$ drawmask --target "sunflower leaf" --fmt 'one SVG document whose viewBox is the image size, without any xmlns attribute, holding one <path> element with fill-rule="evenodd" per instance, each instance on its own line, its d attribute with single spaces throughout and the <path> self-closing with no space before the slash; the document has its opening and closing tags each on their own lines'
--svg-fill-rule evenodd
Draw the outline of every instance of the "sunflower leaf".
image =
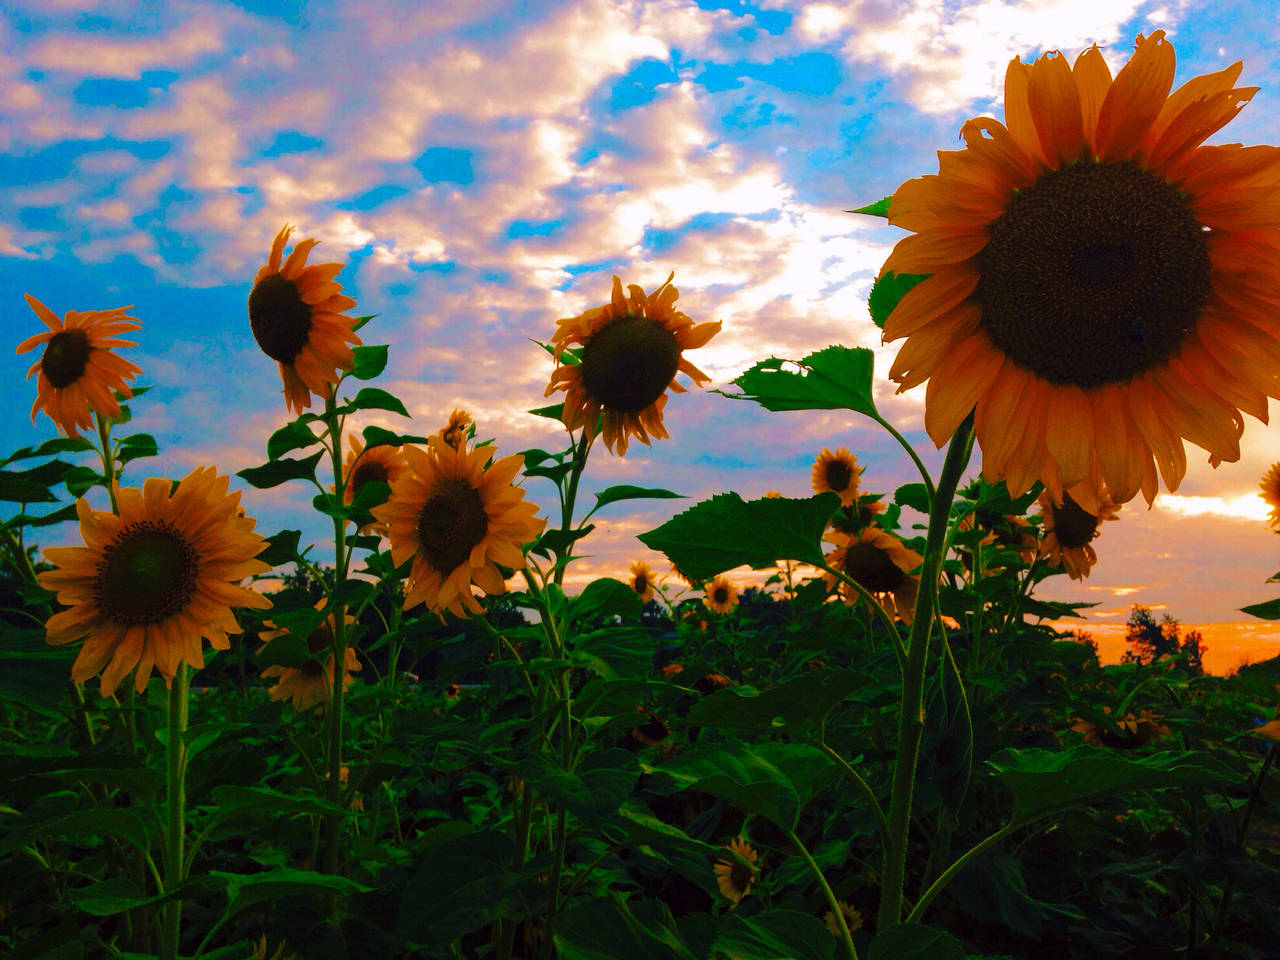
<svg viewBox="0 0 1280 960">
<path fill-rule="evenodd" d="M 789 960 L 830 960 L 835 951 L 836 941 L 823 922 L 810 915 L 787 909 L 774 909 L 749 917 L 734 914 L 714 940 L 713 955 L 732 957 L 736 960 L 774 960 L 785 957 Z"/>
<path fill-rule="evenodd" d="M 79 497 L 92 487 L 104 483 L 103 475 L 86 466 L 75 466 L 64 472 L 63 481 L 67 490 L 72 496 Z"/>
<path fill-rule="evenodd" d="M 667 499 L 683 499 L 684 495 L 677 494 L 669 490 L 658 488 L 646 488 L 630 485 L 615 485 L 596 493 L 596 504 L 589 513 L 593 513 L 605 505 L 623 500 L 648 498 Z"/>
<path fill-rule="evenodd" d="M 120 446 L 116 459 L 121 463 L 144 457 L 158 456 L 158 445 L 152 434 L 140 433 L 121 438 L 119 442 Z"/>
<path fill-rule="evenodd" d="M 906 506 L 926 515 L 930 513 L 930 506 L 926 488 L 922 482 L 904 484 L 895 491 L 894 500 L 899 505 Z"/>
<path fill-rule="evenodd" d="M 75 504 L 67 504 L 57 510 L 45 515 L 31 515 L 24 513 L 20 513 L 0 523 L 0 527 L 14 529 L 23 526 L 39 527 L 75 520 L 77 516 Z"/>
<path fill-rule="evenodd" d="M 45 483 L 7 471 L 0 471 L 0 501 L 28 503 L 45 502 L 57 502 L 57 498 Z"/>
<path fill-rule="evenodd" d="M 930 275 L 896 274 L 890 271 L 876 279 L 868 298 L 868 308 L 875 325 L 882 328 L 890 315 L 908 291 Z"/>
<path fill-rule="evenodd" d="M 402 401 L 388 392 L 379 388 L 371 387 L 364 387 L 341 409 L 344 413 L 356 410 L 369 409 L 389 410 L 408 418 L 409 414 Z"/>
<path fill-rule="evenodd" d="M 35 448 L 25 447 L 19 449 L 0 462 L 0 465 L 6 465 L 18 460 L 67 452 L 79 452 L 94 449 L 93 444 L 85 437 L 58 437 L 47 441 Z"/>
<path fill-rule="evenodd" d="M 359 380 L 370 380 L 381 374 L 387 365 L 388 357 L 388 345 L 362 345 L 353 348 L 354 364 L 350 374 Z"/>
<path fill-rule="evenodd" d="M 859 208 L 845 211 L 843 212 L 862 214 L 887 218 L 889 214 L 892 197 L 890 196 Z"/>
<path fill-rule="evenodd" d="M 553 405 L 534 409 L 527 411 L 531 414 L 563 422 L 562 417 L 564 404 L 560 403 Z"/>
<path fill-rule="evenodd" d="M 872 395 L 873 353 L 868 349 L 831 345 L 798 361 L 770 358 L 759 362 L 733 381 L 743 391 L 740 395 L 714 391 L 733 399 L 752 400 L 772 411 L 824 409 L 849 409 L 875 418 L 877 414 Z M 783 365 L 790 365 L 798 369 L 787 369 Z"/>
<path fill-rule="evenodd" d="M 661 526 L 637 537 L 647 546 L 664 553 L 681 572 L 696 581 L 703 581 L 743 564 L 760 570 L 772 566 L 779 560 L 794 560 L 815 565 L 823 563 L 821 540 L 827 521 L 839 506 L 839 495 L 828 491 L 808 499 L 768 498 L 745 501 L 735 492 L 717 495 L 688 509 Z"/>
<path fill-rule="evenodd" d="M 297 557 L 298 545 L 301 534 L 300 530 L 285 529 L 267 538 L 268 546 L 255 558 L 273 567 L 294 561 Z"/>
<path fill-rule="evenodd" d="M 243 479 L 255 488 L 264 489 L 273 487 L 292 479 L 314 479 L 315 467 L 325 451 L 319 451 L 311 456 L 300 459 L 281 459 L 256 467 L 238 471 L 236 475 Z"/>
<path fill-rule="evenodd" d="M 362 432 L 366 448 L 383 445 L 390 446 L 400 446 L 406 444 L 428 444 L 428 438 L 420 436 L 397 433 L 375 425 L 371 425 L 364 428 Z"/>
<path fill-rule="evenodd" d="M 870 945 L 867 960 L 941 960 L 964 960 L 968 955 L 963 946 L 950 933 L 917 923 L 907 923 L 880 931 Z"/>
<path fill-rule="evenodd" d="M 1268 620 L 1280 620 L 1280 599 L 1275 599 L 1251 605 L 1239 609 L 1243 612 L 1258 618 Z"/>
<path fill-rule="evenodd" d="M 292 450 L 304 448 L 319 442 L 319 438 L 304 424 L 295 420 L 273 433 L 267 442 L 267 451 L 268 459 L 272 461 L 278 460 L 286 453 Z"/>
<path fill-rule="evenodd" d="M 355 318 L 356 322 L 352 325 L 352 331 L 354 332 L 358 331 L 366 325 L 370 321 L 378 315 L 376 313 L 371 315 L 359 316 Z"/>
</svg>

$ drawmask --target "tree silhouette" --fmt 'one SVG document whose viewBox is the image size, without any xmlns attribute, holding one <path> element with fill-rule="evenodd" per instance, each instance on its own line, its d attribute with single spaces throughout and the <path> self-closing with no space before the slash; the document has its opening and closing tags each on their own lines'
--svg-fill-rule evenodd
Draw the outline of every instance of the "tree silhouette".
<svg viewBox="0 0 1280 960">
<path fill-rule="evenodd" d="M 1162 658 L 1185 653 L 1189 670 L 1196 675 L 1203 675 L 1203 655 L 1207 648 L 1199 631 L 1192 631 L 1184 637 L 1179 636 L 1180 623 L 1166 612 L 1158 623 L 1147 607 L 1134 604 L 1128 619 L 1125 638 L 1130 647 L 1123 656 L 1121 662 L 1151 664 Z"/>
</svg>

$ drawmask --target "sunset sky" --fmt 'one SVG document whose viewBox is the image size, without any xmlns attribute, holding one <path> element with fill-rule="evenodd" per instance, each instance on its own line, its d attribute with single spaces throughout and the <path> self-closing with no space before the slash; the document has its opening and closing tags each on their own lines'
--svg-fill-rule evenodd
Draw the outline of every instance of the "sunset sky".
<svg viewBox="0 0 1280 960">
<path fill-rule="evenodd" d="M 876 350 L 876 403 L 936 471 L 942 459 L 922 430 L 924 387 L 897 396 L 885 375 L 901 342 L 883 346 L 865 306 L 872 279 L 902 231 L 843 211 L 889 195 L 905 179 L 937 171 L 936 150 L 959 148 L 958 127 L 972 115 L 1002 115 L 999 97 L 1008 60 L 1099 43 L 1115 71 L 1128 57 L 1136 34 L 1164 28 L 1178 53 L 1178 82 L 1244 60 L 1242 83 L 1262 88 L 1238 118 L 1209 142 L 1275 143 L 1280 136 L 1280 32 L 1272 5 L 1244 0 L 1026 0 L 1022 2 L 654 0 L 140 3 L 129 0 L 8 0 L 0 17 L 0 328 L 13 345 L 44 328 L 21 298 L 28 291 L 58 313 L 134 305 L 140 347 L 124 351 L 155 389 L 135 404 L 135 429 L 156 435 L 162 456 L 131 466 L 126 483 L 212 464 L 226 474 L 263 462 L 267 437 L 288 420 L 276 366 L 254 343 L 245 306 L 253 276 L 283 222 L 322 242 L 311 261 L 345 260 L 339 280 L 373 321 L 361 332 L 366 342 L 392 344 L 390 367 L 377 384 L 406 400 L 412 422 L 389 414 L 360 421 L 423 434 L 438 430 L 454 406 L 468 409 L 502 454 L 562 444 L 553 422 L 524 412 L 543 404 L 551 363 L 531 339 L 549 340 L 556 320 L 607 301 L 612 273 L 652 290 L 674 270 L 680 308 L 696 321 L 722 320 L 723 333 L 688 357 L 723 387 L 754 362 L 772 355 L 795 359 L 834 342 Z M 1280 539 L 1266 527 L 1257 481 L 1280 454 L 1280 430 L 1247 418 L 1240 461 L 1211 470 L 1201 449 L 1188 445 L 1189 470 L 1177 494 L 1130 502 L 1095 544 L 1100 562 L 1084 584 L 1055 577 L 1040 596 L 1098 604 L 1080 627 L 1122 623 L 1137 602 L 1204 629 L 1220 668 L 1280 652 L 1280 632 L 1237 611 L 1280 594 Z M 848 447 L 865 467 L 863 490 L 889 493 L 914 477 L 910 462 L 877 426 L 852 413 L 774 413 L 700 390 L 672 397 L 665 414 L 671 438 L 615 458 L 598 445 L 584 485 L 588 492 L 619 483 L 667 487 L 690 498 L 606 507 L 572 580 L 622 573 L 633 558 L 667 566 L 634 537 L 720 490 L 808 496 L 810 464 L 823 447 Z M 49 418 L 27 419 L 36 386 L 23 378 L 34 357 L 0 349 L 0 397 L 6 450 L 55 435 Z M 323 545 L 327 521 L 310 511 L 311 488 L 298 483 L 244 495 L 262 533 L 295 526 Z M 545 513 L 555 494 L 537 478 L 526 485 Z M 75 529 L 51 529 L 42 543 L 71 542 Z"/>
</svg>

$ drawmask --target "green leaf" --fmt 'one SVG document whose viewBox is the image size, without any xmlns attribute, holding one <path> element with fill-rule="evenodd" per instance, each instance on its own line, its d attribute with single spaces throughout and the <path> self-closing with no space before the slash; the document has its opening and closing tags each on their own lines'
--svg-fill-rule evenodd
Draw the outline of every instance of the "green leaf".
<svg viewBox="0 0 1280 960">
<path fill-rule="evenodd" d="M 428 444 L 428 437 L 397 433 L 375 425 L 369 425 L 362 430 L 366 448 L 382 445 L 399 446 L 406 444 Z"/>
<path fill-rule="evenodd" d="M 568 617 L 581 621 L 602 617 L 621 616 L 624 621 L 638 618 L 643 604 L 639 596 L 629 585 L 612 578 L 601 578 L 590 583 L 581 594 L 569 600 Z"/>
<path fill-rule="evenodd" d="M 607 626 L 609 627 L 576 636 L 570 656 L 574 663 L 586 667 L 605 679 L 645 677 L 651 670 L 656 641 L 650 632 L 637 626 Z"/>
<path fill-rule="evenodd" d="M 302 895 L 314 898 L 332 893 L 342 896 L 369 891 L 368 887 L 344 877 L 291 868 L 280 867 L 259 873 L 246 875 L 219 871 L 210 871 L 209 876 L 224 882 L 229 902 L 224 915 L 229 918 L 255 903 L 290 896 Z"/>
<path fill-rule="evenodd" d="M 292 450 L 305 448 L 321 441 L 306 425 L 296 420 L 289 423 L 272 434 L 267 443 L 267 454 L 269 461 L 277 461 L 286 453 Z"/>
<path fill-rule="evenodd" d="M 801 811 L 819 793 L 839 779 L 840 771 L 821 751 L 806 744 L 771 742 L 748 745 L 736 739 L 706 746 L 699 745 L 647 771 L 670 779 L 680 787 L 702 791 L 730 801 L 770 820 L 784 829 L 794 829 Z"/>
<path fill-rule="evenodd" d="M 301 530 L 292 530 L 286 529 L 278 532 L 267 538 L 268 547 L 257 555 L 257 559 L 273 567 L 292 562 L 297 558 L 299 541 L 301 534 Z"/>
<path fill-rule="evenodd" d="M 154 437 L 150 434 L 140 433 L 120 438 L 117 456 L 118 461 L 122 463 L 140 458 L 158 455 L 158 445 Z"/>
<path fill-rule="evenodd" d="M 354 399 L 346 404 L 347 410 L 381 409 L 397 413 L 408 418 L 409 414 L 402 402 L 392 394 L 379 388 L 371 387 L 364 387 L 359 390 Z"/>
<path fill-rule="evenodd" d="M 707 843 L 690 836 L 682 830 L 661 820 L 647 808 L 635 802 L 627 802 L 617 807 L 614 817 L 605 829 L 622 829 L 628 843 L 633 847 L 641 844 L 664 846 L 687 850 L 703 856 L 724 857 L 724 846 Z"/>
<path fill-rule="evenodd" d="M 559 403 L 530 410 L 528 412 L 534 415 L 543 417 L 563 422 L 563 403 Z"/>
<path fill-rule="evenodd" d="M 514 843 L 505 835 L 494 831 L 479 831 L 470 825 L 451 821 L 434 828 L 419 838 L 421 865 L 403 889 L 396 932 L 399 939 L 446 945 L 458 936 L 484 926 L 505 912 L 513 884 L 509 868 Z"/>
<path fill-rule="evenodd" d="M 51 456 L 58 453 L 90 451 L 95 449 L 92 443 L 85 437 L 57 437 L 44 442 L 37 447 L 24 447 L 19 449 L 0 462 L 1 466 L 18 460 L 44 456 Z"/>
<path fill-rule="evenodd" d="M 1217 786 L 1241 781 L 1240 774 L 1215 755 L 1206 751 L 1165 751 L 1138 758 L 1122 757 L 1107 749 L 1079 746 L 1069 750 L 1054 751 L 1032 748 L 1018 750 L 1005 747 L 985 762 L 995 770 L 993 777 L 1010 790 L 1014 800 L 1013 822 L 1030 820 L 1077 804 L 1128 791 L 1185 786 Z"/>
<path fill-rule="evenodd" d="M 773 411 L 824 409 L 850 409 L 873 417 L 877 415 L 872 394 L 873 354 L 869 349 L 832 345 L 796 361 L 772 358 L 759 362 L 733 381 L 743 392 L 739 394 L 721 393 L 732 399 L 752 400 Z M 788 364 L 798 369 L 784 368 Z"/>
<path fill-rule="evenodd" d="M 350 374 L 359 380 L 370 380 L 381 374 L 387 365 L 388 357 L 388 345 L 362 345 L 353 347 L 354 365 Z"/>
<path fill-rule="evenodd" d="M 904 484 L 895 491 L 894 500 L 897 504 L 911 508 L 921 513 L 928 515 L 931 510 L 926 487 L 920 482 Z"/>
<path fill-rule="evenodd" d="M 372 314 L 370 315 L 358 316 L 355 323 L 352 328 L 353 332 L 358 331 L 365 326 L 369 322 L 377 316 L 377 314 Z"/>
<path fill-rule="evenodd" d="M 844 212 L 863 214 L 888 218 L 892 197 L 888 196 L 865 206 Z"/>
<path fill-rule="evenodd" d="M 602 898 L 579 903 L 565 909 L 552 920 L 552 927 L 555 943 L 562 960 L 697 960 L 698 956 L 682 942 L 669 907 L 664 902 L 653 900 L 625 900 L 618 892 L 612 892 L 607 900 Z"/>
<path fill-rule="evenodd" d="M 59 498 L 55 496 L 46 484 L 36 480 L 24 478 L 15 473 L 7 471 L 0 471 L 0 501 L 27 503 L 57 502 Z"/>
<path fill-rule="evenodd" d="M 841 669 L 824 669 L 811 671 L 755 696 L 744 696 L 734 689 L 721 690 L 701 700 L 690 708 L 687 719 L 692 725 L 733 730 L 767 729 L 773 727 L 775 718 L 780 718 L 785 725 L 796 726 L 821 719 L 854 692 L 863 690 L 878 694 L 882 690 L 870 675 L 858 671 Z"/>
<path fill-rule="evenodd" d="M 899 275 L 891 272 L 879 277 L 874 283 L 868 299 L 868 305 L 871 316 L 877 326 L 883 328 L 887 319 L 906 293 L 930 275 L 903 274 Z"/>
<path fill-rule="evenodd" d="M 594 821 L 613 815 L 622 803 L 629 798 L 640 773 L 634 753 L 620 748 L 611 748 L 590 753 L 571 773 L 544 753 L 531 754 L 519 765 L 520 776 L 529 784 L 577 817 L 585 821 Z"/>
<path fill-rule="evenodd" d="M 605 505 L 623 500 L 647 498 L 664 499 L 677 499 L 685 497 L 668 490 L 659 488 L 646 488 L 630 485 L 616 485 L 607 488 L 596 494 L 596 503 L 590 512 L 593 513 Z"/>
<path fill-rule="evenodd" d="M 580 529 L 567 531 L 559 528 L 547 530 L 536 539 L 529 551 L 545 558 L 550 559 L 553 552 L 559 557 L 563 557 L 573 543 L 589 534 L 595 529 L 595 524 L 589 524 Z"/>
<path fill-rule="evenodd" d="M 788 559 L 816 565 L 823 562 L 824 554 L 820 543 L 827 521 L 839 506 L 839 496 L 827 491 L 810 499 L 766 498 L 744 502 L 736 492 L 717 495 L 688 509 L 661 526 L 637 537 L 646 546 L 664 553 L 681 572 L 695 580 L 708 580 L 718 574 L 744 564 L 759 570 L 773 566 L 780 560 Z"/>
<path fill-rule="evenodd" d="M 218 805 L 217 820 L 221 821 L 237 815 L 265 815 L 290 817 L 306 814 L 352 816 L 355 811 L 333 803 L 308 791 L 287 794 L 270 788 L 233 785 L 222 785 L 212 789 L 213 800 Z"/>
<path fill-rule="evenodd" d="M 44 642 L 44 629 L 39 628 L 28 631 L 8 626 L 3 644 L 0 644 L 0 699 L 14 701 L 40 713 L 61 717 L 58 708 L 67 693 L 71 664 L 78 652 L 75 648 L 50 646 Z"/>
<path fill-rule="evenodd" d="M 24 526 L 36 527 L 77 520 L 77 514 L 75 504 L 67 504 L 57 510 L 45 515 L 31 515 L 24 513 L 20 513 L 1 523 L 0 527 L 14 529 Z"/>
<path fill-rule="evenodd" d="M 205 877 L 191 877 L 164 894 L 149 896 L 139 889 L 130 879 L 117 877 L 68 892 L 69 899 L 81 910 L 94 916 L 110 916 L 141 907 L 158 905 L 176 899 L 186 899 L 207 891 L 215 886 Z"/>
<path fill-rule="evenodd" d="M 961 943 L 949 933 L 916 923 L 908 923 L 890 928 L 878 934 L 871 943 L 868 951 L 867 960 L 965 960 L 968 955 Z"/>
<path fill-rule="evenodd" d="M 810 915 L 787 909 L 774 909 L 749 917 L 735 914 L 722 930 L 713 945 L 713 956 L 725 956 L 731 960 L 832 960 L 837 942 L 823 922 Z"/>
<path fill-rule="evenodd" d="M 36 831 L 41 838 L 91 835 L 116 837 L 124 840 L 143 852 L 149 852 L 151 839 L 147 821 L 132 809 L 126 808 L 101 806 L 76 811 L 41 824 Z"/>
<path fill-rule="evenodd" d="M 295 479 L 314 479 L 316 465 L 325 452 L 322 450 L 308 457 L 300 459 L 283 459 L 271 462 L 258 467 L 245 469 L 237 472 L 238 476 L 254 487 L 261 489 L 270 488 Z"/>
<path fill-rule="evenodd" d="M 1280 598 L 1259 603 L 1247 606 L 1239 609 L 1243 612 L 1258 618 L 1268 620 L 1280 620 Z"/>
<path fill-rule="evenodd" d="M 104 483 L 104 476 L 93 469 L 86 466 L 73 466 L 63 475 L 63 482 L 68 492 L 75 497 L 79 497 L 92 487 Z"/>
</svg>

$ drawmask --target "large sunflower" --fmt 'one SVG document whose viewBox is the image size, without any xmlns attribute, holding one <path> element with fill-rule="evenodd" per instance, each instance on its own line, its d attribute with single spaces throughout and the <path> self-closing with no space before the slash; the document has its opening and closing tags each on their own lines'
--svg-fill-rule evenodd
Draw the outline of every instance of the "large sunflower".
<svg viewBox="0 0 1280 960">
<path fill-rule="evenodd" d="M 859 483 L 862 470 L 854 456 L 845 448 L 841 448 L 834 452 L 829 449 L 824 449 L 814 462 L 811 473 L 811 484 L 815 493 L 830 491 L 839 494 L 842 506 L 848 507 L 857 502 L 859 495 Z"/>
<path fill-rule="evenodd" d="M 307 638 L 308 651 L 314 655 L 329 652 L 323 662 L 312 658 L 296 667 L 272 665 L 263 670 L 261 676 L 265 678 L 274 678 L 275 682 L 268 692 L 272 701 L 289 699 L 295 710 L 300 711 L 328 704 L 333 685 L 333 666 L 334 620 L 331 613 Z M 353 647 L 348 645 L 345 652 L 343 679 L 343 689 L 348 689 L 352 681 L 352 672 L 361 670 L 362 666 Z M 260 633 L 260 639 L 265 643 L 287 632 L 266 619 L 263 626 L 268 628 Z M 356 620 L 350 613 L 344 613 L 344 624 L 353 624 Z M 322 597 L 314 606 L 321 610 L 328 601 Z"/>
<path fill-rule="evenodd" d="M 403 449 L 409 469 L 392 487 L 390 501 L 371 510 L 376 519 L 388 524 L 393 561 L 397 566 L 413 558 L 404 604 L 407 609 L 423 601 L 436 612 L 447 608 L 460 617 L 483 611 L 472 592 L 473 583 L 490 595 L 505 592 L 505 582 L 497 564 L 518 570 L 526 566 L 522 545 L 534 539 L 546 525 L 545 519 L 535 517 L 536 505 L 524 501 L 525 491 L 511 483 L 523 464 L 523 455 L 512 455 L 485 466 L 494 449 L 486 445 L 470 451 L 450 447 L 438 435 L 430 437 L 427 451 L 408 444 Z"/>
<path fill-rule="evenodd" d="M 1175 54 L 1161 31 L 1137 39 L 1135 54 L 1114 79 L 1096 45 L 1070 65 L 1058 52 L 1008 66 L 1005 85 L 1005 126 L 989 118 L 972 118 L 961 127 L 966 149 L 939 153 L 939 174 L 907 181 L 892 197 L 889 222 L 916 233 L 898 242 L 883 272 L 930 275 L 905 295 L 884 324 L 884 341 L 907 337 L 889 373 L 903 391 L 928 380 L 924 423 L 935 444 L 942 446 L 972 410 L 987 480 L 1004 479 L 1015 497 L 1041 479 L 1054 497 L 1082 481 L 1124 503 L 1140 490 L 1150 504 L 1158 489 L 1157 468 L 1168 489 L 1177 489 L 1185 470 L 1184 438 L 1209 451 L 1211 464 L 1238 459 L 1244 411 L 1266 421 L 1268 396 L 1280 397 L 1280 324 L 1280 148 L 1201 145 L 1205 139 L 1230 121 L 1258 89 L 1234 87 L 1242 64 L 1192 79 L 1171 94 Z"/>
<path fill-rule="evenodd" d="M 102 695 L 109 696 L 136 665 L 135 689 L 143 691 L 154 666 L 170 685 L 182 661 L 198 669 L 203 666 L 202 637 L 208 638 L 214 649 L 229 649 L 228 634 L 240 632 L 231 607 L 271 608 L 271 601 L 238 581 L 271 568 L 255 558 L 268 544 L 254 529 L 255 520 L 237 515 L 240 492 L 228 493 L 229 477 L 218 475 L 213 467 L 198 467 L 173 489 L 169 479 L 148 478 L 141 489 L 123 488 L 117 491 L 119 515 L 91 509 L 82 497 L 75 503 L 85 547 L 47 547 L 43 554 L 56 568 L 37 575 L 42 586 L 57 593 L 59 602 L 71 608 L 48 619 L 46 641 L 57 646 L 88 637 L 72 667 L 72 679 L 78 684 L 101 672 Z"/>
<path fill-rule="evenodd" d="M 380 482 L 393 485 L 408 468 L 403 453 L 399 447 L 384 444 L 365 448 L 362 441 L 354 435 L 348 434 L 349 449 L 344 460 L 344 503 L 351 504 L 357 491 L 367 482 Z M 371 531 L 383 532 L 377 525 L 372 524 L 360 529 L 360 534 Z"/>
<path fill-rule="evenodd" d="M 710 382 L 710 378 L 682 356 L 684 351 L 704 346 L 721 328 L 721 321 L 693 324 L 689 317 L 673 308 L 679 292 L 670 284 L 674 274 L 648 297 L 640 286 L 629 284 L 630 301 L 625 297 L 620 279 L 614 275 L 611 302 L 573 317 L 560 319 L 553 337 L 556 365 L 545 394 L 566 390 L 562 421 L 571 429 L 583 427 L 588 437 L 595 437 L 599 414 L 604 413 L 603 435 L 606 447 L 624 457 L 630 435 L 648 445 L 650 436 L 668 438 L 661 415 L 667 399 L 666 389 L 682 394 L 686 390 L 674 379 L 678 371 L 687 374 L 697 386 Z M 580 364 L 560 364 L 563 351 L 571 344 L 582 344 Z"/>
<path fill-rule="evenodd" d="M 1269 508 L 1268 523 L 1273 530 L 1280 532 L 1280 461 L 1273 464 L 1260 480 L 1260 495 Z"/>
<path fill-rule="evenodd" d="M 909 548 L 898 538 L 876 526 L 866 526 L 855 534 L 831 529 L 824 538 L 839 548 L 826 556 L 827 564 L 855 581 L 880 602 L 891 617 L 896 613 L 908 626 L 912 621 L 920 577 L 911 573 L 922 564 L 922 556 Z M 840 581 L 839 594 L 846 603 L 851 605 L 860 597 L 844 581 Z M 834 575 L 824 572 L 824 579 L 829 589 L 838 582 Z"/>
<path fill-rule="evenodd" d="M 341 292 L 344 287 L 333 279 L 345 265 L 336 263 L 305 265 L 308 254 L 318 241 L 309 238 L 298 243 L 282 262 L 283 250 L 293 228 L 286 224 L 274 238 L 267 264 L 259 268 L 248 302 L 251 329 L 262 351 L 279 363 L 287 407 L 298 415 L 309 406 L 312 393 L 322 397 L 339 378 L 337 368 L 351 369 L 354 361 L 351 345 L 362 342 L 353 329 L 357 319 L 343 315 L 357 302 Z"/>
<path fill-rule="evenodd" d="M 113 390 L 131 398 L 132 393 L 125 381 L 136 377 L 141 369 L 113 353 L 112 348 L 137 346 L 134 342 L 116 339 L 118 334 L 138 329 L 142 325 L 134 318 L 126 315 L 129 306 L 105 311 L 68 311 L 63 320 L 30 294 L 24 294 L 26 301 L 49 330 L 24 340 L 16 349 L 17 354 L 25 353 L 40 345 L 45 345 L 41 358 L 28 369 L 27 378 L 37 373 L 37 395 L 30 413 L 34 422 L 38 410 L 43 409 L 67 437 L 79 437 L 79 429 L 92 430 L 92 412 L 111 417 L 119 417 L 121 412 Z"/>
<path fill-rule="evenodd" d="M 1104 491 L 1095 501 L 1091 501 L 1089 495 L 1095 492 L 1085 484 L 1068 492 L 1064 492 L 1061 504 L 1055 504 L 1047 489 L 1038 500 L 1044 525 L 1040 551 L 1048 560 L 1050 566 L 1063 567 L 1072 579 L 1080 580 L 1088 576 L 1098 557 L 1090 542 L 1099 535 L 1102 521 L 1117 519 L 1118 507 Z M 1086 502 L 1078 503 L 1072 493 Z"/>
</svg>

